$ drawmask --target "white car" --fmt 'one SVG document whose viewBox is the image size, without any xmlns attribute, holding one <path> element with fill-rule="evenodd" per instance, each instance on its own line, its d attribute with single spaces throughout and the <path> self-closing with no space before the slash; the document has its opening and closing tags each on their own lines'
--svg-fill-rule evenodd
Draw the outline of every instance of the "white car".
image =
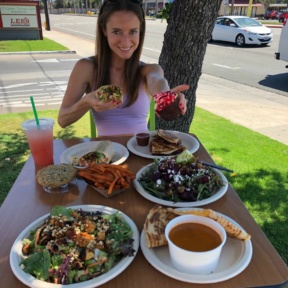
<svg viewBox="0 0 288 288">
<path fill-rule="evenodd" d="M 215 25 L 211 36 L 210 41 L 215 40 L 231 42 L 236 43 L 237 46 L 244 46 L 245 44 L 266 45 L 273 40 L 273 33 L 271 29 L 263 25 L 257 21 L 249 17 L 243 16 L 223 16 L 216 19 Z"/>
</svg>

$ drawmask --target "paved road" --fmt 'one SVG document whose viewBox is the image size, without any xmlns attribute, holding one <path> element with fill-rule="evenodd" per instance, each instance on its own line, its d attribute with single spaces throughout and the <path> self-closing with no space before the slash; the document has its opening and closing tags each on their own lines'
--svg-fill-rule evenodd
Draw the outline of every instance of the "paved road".
<svg viewBox="0 0 288 288">
<path fill-rule="evenodd" d="M 0 89 L 0 113 L 19 112 L 26 111 L 31 109 L 30 96 L 33 96 L 38 110 L 47 109 L 53 109 L 58 108 L 62 101 L 67 85 L 68 78 L 76 62 L 81 57 L 72 53 L 65 54 L 60 52 L 56 54 L 35 54 L 13 55 L 0 55 L 1 69 L 0 67 L 1 74 L 0 78 L 1 82 Z"/>
<path fill-rule="evenodd" d="M 206 52 L 203 63 L 202 72 L 209 75 L 226 79 L 238 83 L 240 83 L 282 95 L 288 97 L 288 87 L 287 83 L 288 79 L 288 69 L 285 68 L 286 62 L 282 61 L 277 61 L 274 56 L 276 51 L 278 51 L 278 47 L 281 29 L 271 27 L 274 37 L 273 41 L 267 46 L 248 45 L 244 47 L 237 47 L 235 44 L 216 41 L 208 43 Z M 73 15 L 58 15 L 50 14 L 51 29 L 69 34 L 94 44 L 95 38 L 96 17 L 89 17 Z M 145 40 L 142 54 L 157 61 L 161 52 L 167 25 L 166 21 L 160 19 L 154 20 L 147 20 Z"/>
</svg>

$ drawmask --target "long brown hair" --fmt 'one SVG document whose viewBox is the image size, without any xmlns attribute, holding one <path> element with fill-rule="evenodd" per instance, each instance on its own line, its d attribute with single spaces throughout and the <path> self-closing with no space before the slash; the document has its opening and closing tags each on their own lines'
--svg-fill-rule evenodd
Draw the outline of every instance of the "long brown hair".
<svg viewBox="0 0 288 288">
<path fill-rule="evenodd" d="M 97 23 L 95 68 L 97 72 L 95 82 L 97 88 L 101 86 L 110 84 L 110 75 L 109 73 L 111 57 L 111 51 L 106 37 L 103 32 L 103 28 L 106 28 L 106 24 L 112 13 L 119 11 L 130 11 L 136 14 L 140 21 L 140 29 L 139 44 L 130 59 L 125 60 L 124 79 L 126 86 L 128 98 L 127 106 L 132 105 L 136 100 L 138 95 L 138 91 L 141 79 L 141 73 L 139 64 L 143 46 L 146 26 L 145 23 L 145 17 L 143 9 L 140 3 L 142 1 L 124 0 L 105 0 L 100 9 Z"/>
</svg>

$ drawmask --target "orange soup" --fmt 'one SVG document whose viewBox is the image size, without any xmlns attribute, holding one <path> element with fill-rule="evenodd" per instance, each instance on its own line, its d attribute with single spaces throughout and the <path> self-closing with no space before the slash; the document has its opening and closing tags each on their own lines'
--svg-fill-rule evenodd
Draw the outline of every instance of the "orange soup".
<svg viewBox="0 0 288 288">
<path fill-rule="evenodd" d="M 195 252 L 199 252 L 208 251 L 213 249 L 217 247 L 221 244 L 222 240 L 219 234 L 213 229 L 205 225 L 198 223 L 194 223 L 188 222 L 186 223 L 182 223 L 173 227 L 169 233 L 169 237 L 172 242 L 177 246 L 183 249 Z"/>
</svg>

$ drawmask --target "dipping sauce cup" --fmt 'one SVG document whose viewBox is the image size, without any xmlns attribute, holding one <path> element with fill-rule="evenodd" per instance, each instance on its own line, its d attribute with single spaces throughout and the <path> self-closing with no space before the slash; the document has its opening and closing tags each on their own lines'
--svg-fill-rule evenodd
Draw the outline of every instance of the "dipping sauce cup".
<svg viewBox="0 0 288 288">
<path fill-rule="evenodd" d="M 49 118 L 39 118 L 39 124 L 38 126 L 35 119 L 28 120 L 22 123 L 22 127 L 25 133 L 35 165 L 44 166 L 54 164 L 53 155 L 53 132 L 54 120 Z"/>
<path fill-rule="evenodd" d="M 135 135 L 137 143 L 140 146 L 147 146 L 149 144 L 150 134 L 147 132 L 138 132 L 140 133 L 136 133 Z"/>
<path fill-rule="evenodd" d="M 175 218 L 168 223 L 165 229 L 165 235 L 168 243 L 170 258 L 173 266 L 178 270 L 184 273 L 199 275 L 211 274 L 217 267 L 222 248 L 226 241 L 226 231 L 220 224 L 213 220 L 206 217 L 190 215 L 184 215 Z"/>
</svg>

